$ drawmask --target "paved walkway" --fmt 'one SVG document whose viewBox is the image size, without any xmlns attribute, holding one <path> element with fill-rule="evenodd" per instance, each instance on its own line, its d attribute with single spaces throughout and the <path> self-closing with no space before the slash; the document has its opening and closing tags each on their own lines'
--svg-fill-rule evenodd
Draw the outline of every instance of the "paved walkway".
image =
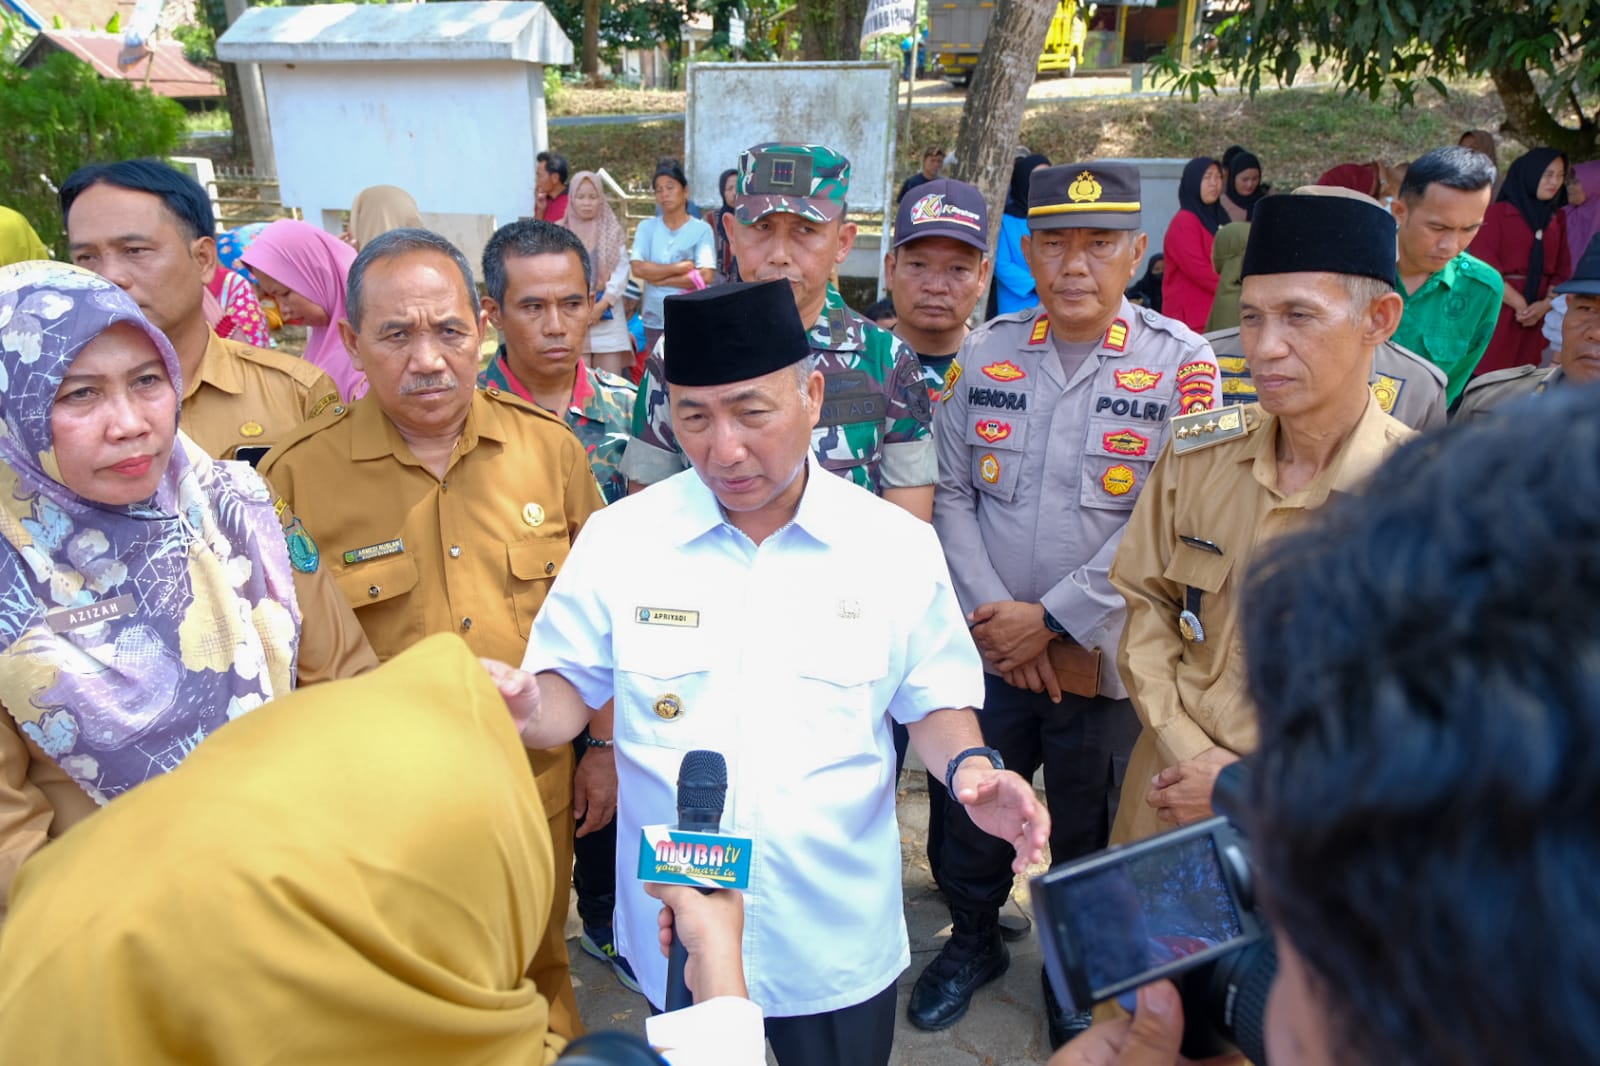
<svg viewBox="0 0 1600 1066">
<path fill-rule="evenodd" d="M 924 849 L 927 810 L 923 775 L 908 764 L 899 798 L 906 917 L 911 946 L 911 965 L 900 979 L 894 1066 L 1036 1066 L 1048 1060 L 1049 1052 L 1040 979 L 1041 957 L 1036 934 L 1009 946 L 1012 960 L 1008 973 L 979 991 L 968 1014 L 952 1028 L 935 1034 L 918 1031 L 906 1021 L 904 1009 L 913 982 L 950 933 L 948 908 L 932 884 Z M 584 954 L 577 944 L 580 928 L 575 909 L 569 914 L 568 931 L 574 984 L 584 1021 L 591 1029 L 618 1029 L 642 1034 L 649 1007 L 641 997 L 624 989 L 606 967 Z M 1013 893 L 1014 905 L 1027 909 L 1027 879 L 1019 878 Z"/>
</svg>

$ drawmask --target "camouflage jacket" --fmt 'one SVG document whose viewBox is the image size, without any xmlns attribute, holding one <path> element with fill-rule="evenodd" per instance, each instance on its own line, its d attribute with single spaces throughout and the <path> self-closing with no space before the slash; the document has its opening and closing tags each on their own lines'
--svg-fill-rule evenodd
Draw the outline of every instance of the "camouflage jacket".
<svg viewBox="0 0 1600 1066">
<path fill-rule="evenodd" d="M 823 411 L 813 434 L 813 448 L 822 466 L 875 493 L 891 488 L 931 485 L 938 474 L 930 429 L 931 405 L 924 373 L 915 353 L 902 341 L 849 309 L 836 289 L 829 287 L 823 312 L 808 334 L 809 343 L 825 382 Z M 634 406 L 633 439 L 621 467 L 627 478 L 647 484 L 665 479 L 688 466 L 671 428 L 669 404 L 662 371 L 662 346 L 648 357 Z"/>
<path fill-rule="evenodd" d="M 613 503 L 627 495 L 628 482 L 620 467 L 629 442 L 629 429 L 634 405 L 635 387 L 624 379 L 580 364 L 580 372 L 575 381 L 572 399 L 566 411 L 559 412 L 584 447 L 597 483 L 607 504 Z M 531 403 L 531 397 L 505 364 L 505 348 L 502 344 L 494 358 L 478 377 L 479 388 L 497 387 Z"/>
</svg>

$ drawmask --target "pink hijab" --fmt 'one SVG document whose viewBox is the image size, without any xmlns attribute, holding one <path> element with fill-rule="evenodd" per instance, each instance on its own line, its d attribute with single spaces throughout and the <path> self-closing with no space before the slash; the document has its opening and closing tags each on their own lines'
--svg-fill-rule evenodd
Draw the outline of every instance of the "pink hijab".
<svg viewBox="0 0 1600 1066">
<path fill-rule="evenodd" d="M 305 359 L 330 375 L 347 404 L 365 394 L 368 386 L 365 374 L 355 368 L 339 334 L 337 323 L 347 317 L 345 295 L 348 272 L 357 254 L 351 247 L 317 227 L 300 220 L 280 219 L 265 227 L 239 258 L 249 268 L 259 270 L 326 310 L 330 318 L 329 326 L 309 328 Z"/>
</svg>

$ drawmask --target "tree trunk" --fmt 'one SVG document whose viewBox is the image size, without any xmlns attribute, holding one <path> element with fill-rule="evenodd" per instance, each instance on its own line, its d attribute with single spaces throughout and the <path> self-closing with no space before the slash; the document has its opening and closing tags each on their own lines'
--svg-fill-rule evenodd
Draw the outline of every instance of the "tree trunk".
<svg viewBox="0 0 1600 1066">
<path fill-rule="evenodd" d="M 1586 160 L 1594 158 L 1597 152 L 1597 125 L 1591 117 L 1581 116 L 1581 126 L 1576 129 L 1564 126 L 1551 115 L 1526 69 L 1497 67 L 1489 71 L 1506 115 L 1501 131 L 1528 145 L 1542 145 L 1555 148 L 1574 160 Z"/>
<path fill-rule="evenodd" d="M 581 72 L 591 79 L 598 75 L 598 41 L 601 12 L 600 0 L 584 0 L 583 9 L 582 54 Z"/>
<path fill-rule="evenodd" d="M 800 0 L 798 5 L 801 27 L 801 59 L 806 60 L 855 60 L 860 58 L 859 38 L 868 0 Z"/>
<path fill-rule="evenodd" d="M 955 177 L 977 185 L 990 209 L 989 246 L 994 247 L 1013 163 L 1027 94 L 1037 72 L 1037 64 L 1057 5 L 1055 0 L 999 0 L 966 96 L 956 146 Z"/>
</svg>

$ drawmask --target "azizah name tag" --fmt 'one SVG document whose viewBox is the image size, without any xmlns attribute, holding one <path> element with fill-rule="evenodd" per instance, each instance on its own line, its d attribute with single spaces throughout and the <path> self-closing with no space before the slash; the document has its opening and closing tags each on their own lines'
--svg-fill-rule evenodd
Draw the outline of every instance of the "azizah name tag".
<svg viewBox="0 0 1600 1066">
<path fill-rule="evenodd" d="M 45 620 L 52 632 L 60 633 L 86 627 L 132 614 L 137 606 L 132 594 L 124 594 L 111 599 L 75 607 L 55 609 L 46 613 Z"/>
<path fill-rule="evenodd" d="M 642 827 L 638 871 L 639 881 L 709 888 L 745 890 L 749 883 L 752 841 L 748 838 L 708 833 L 681 831 L 666 825 Z"/>
<path fill-rule="evenodd" d="M 636 622 L 642 624 L 696 628 L 699 624 L 699 612 L 695 610 L 674 609 L 650 607 L 638 607 L 635 612 Z"/>
</svg>

